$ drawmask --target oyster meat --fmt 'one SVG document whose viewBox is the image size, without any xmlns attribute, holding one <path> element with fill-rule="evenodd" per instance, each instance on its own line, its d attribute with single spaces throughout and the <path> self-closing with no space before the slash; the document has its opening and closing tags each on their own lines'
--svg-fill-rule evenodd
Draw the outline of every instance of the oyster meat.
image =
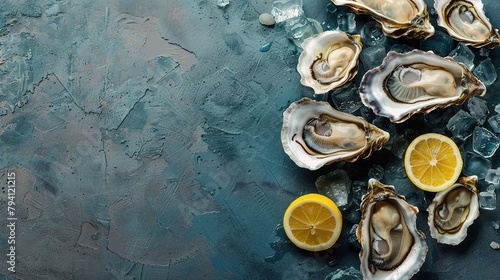
<svg viewBox="0 0 500 280">
<path fill-rule="evenodd" d="M 417 50 L 406 53 L 389 52 L 380 66 L 366 72 L 360 84 L 359 91 L 362 102 L 373 110 L 375 114 L 389 118 L 393 122 L 399 123 L 418 113 L 427 113 L 435 109 L 463 103 L 469 97 L 475 95 L 484 95 L 486 91 L 485 85 L 463 64 L 455 61 L 450 57 L 443 58 L 430 51 L 426 52 Z"/>
<path fill-rule="evenodd" d="M 494 28 L 486 16 L 483 8 L 483 4 L 481 0 L 435 0 L 434 6 L 438 16 L 438 25 L 439 25 L 446 29 L 450 36 L 455 39 L 463 42 L 467 45 L 478 48 L 483 47 L 493 48 L 500 45 L 500 36 L 497 29 Z"/>
<path fill-rule="evenodd" d="M 404 36 L 409 38 L 426 39 L 434 34 L 434 28 L 430 22 L 429 15 L 424 0 L 330 0 L 336 5 L 344 5 L 350 7 L 355 13 L 362 14 L 369 14 L 382 25 L 382 29 L 385 34 L 390 37 L 397 38 Z"/>
<path fill-rule="evenodd" d="M 456 183 L 446 190 L 436 193 L 435 197 L 428 208 L 428 222 L 431 236 L 436 239 L 438 243 L 442 243 L 452 245 L 456 245 L 463 241 L 467 235 L 467 229 L 479 215 L 479 211 L 478 192 L 476 187 L 478 176 L 461 177 Z"/>
<path fill-rule="evenodd" d="M 281 133 L 281 139 L 284 150 L 298 166 L 312 170 L 316 170 L 326 164 L 339 161 L 347 161 L 352 162 L 360 158 L 366 158 L 373 152 L 382 148 L 383 144 L 389 140 L 389 134 L 359 117 L 336 110 L 327 102 L 314 101 L 308 98 L 304 98 L 291 104 L 283 114 L 283 125 Z"/>
<path fill-rule="evenodd" d="M 358 58 L 362 48 L 362 44 L 359 35 L 350 35 L 341 31 L 328 31 L 322 32 L 305 40 L 302 44 L 302 52 L 298 60 L 297 70 L 301 76 L 301 83 L 305 86 L 313 88 L 316 94 L 321 94 L 337 88 L 350 81 L 356 74 L 358 70 L 359 59 Z"/>
<path fill-rule="evenodd" d="M 385 185 L 373 178 L 369 180 L 368 193 L 363 196 L 361 206 L 362 217 L 356 232 L 356 236 L 362 247 L 359 255 L 361 263 L 360 270 L 364 279 L 391 279 L 396 280 L 409 279 L 420 270 L 420 266 L 424 263 L 428 248 L 425 239 L 425 234 L 416 228 L 416 221 L 418 208 L 407 203 L 404 197 L 394 192 L 394 186 Z"/>
</svg>

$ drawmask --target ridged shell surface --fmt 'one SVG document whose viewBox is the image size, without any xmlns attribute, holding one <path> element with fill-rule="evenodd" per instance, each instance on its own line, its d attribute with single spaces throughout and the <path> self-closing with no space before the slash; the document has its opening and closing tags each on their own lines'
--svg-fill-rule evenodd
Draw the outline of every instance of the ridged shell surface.
<svg viewBox="0 0 500 280">
<path fill-rule="evenodd" d="M 404 36 L 410 38 L 425 39 L 433 35 L 435 30 L 430 21 L 426 5 L 424 0 L 393 0 L 389 1 L 383 0 L 330 0 L 336 5 L 344 5 L 350 7 L 356 14 L 369 14 L 382 25 L 382 29 L 385 34 L 390 37 L 397 38 Z"/>
<path fill-rule="evenodd" d="M 434 6 L 438 16 L 438 25 L 446 29 L 450 36 L 456 40 L 460 41 L 467 45 L 478 48 L 483 47 L 493 48 L 500 45 L 500 36 L 497 29 L 494 28 L 490 22 L 484 11 L 482 0 L 435 0 Z"/>
<path fill-rule="evenodd" d="M 442 58 L 431 51 L 427 52 L 416 50 L 406 53 L 389 52 L 380 66 L 366 72 L 360 84 L 359 91 L 362 102 L 368 107 L 372 109 L 375 114 L 389 118 L 393 122 L 403 122 L 415 114 L 422 113 L 427 113 L 435 109 L 463 103 L 469 97 L 475 95 L 483 96 L 486 91 L 485 86 L 464 64 L 457 62 L 450 57 Z"/>
</svg>

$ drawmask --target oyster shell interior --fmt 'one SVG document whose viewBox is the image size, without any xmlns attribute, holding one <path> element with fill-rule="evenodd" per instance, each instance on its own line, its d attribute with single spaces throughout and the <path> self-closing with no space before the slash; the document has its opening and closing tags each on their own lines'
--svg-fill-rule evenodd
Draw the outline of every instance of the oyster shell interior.
<svg viewBox="0 0 500 280">
<path fill-rule="evenodd" d="M 317 94 L 321 94 L 337 88 L 348 82 L 356 75 L 359 63 L 358 58 L 361 51 L 362 45 L 359 35 L 350 35 L 341 31 L 336 30 L 334 31 L 326 31 L 318 34 L 305 40 L 302 45 L 303 50 L 298 61 L 297 69 L 301 77 L 301 83 L 305 86 L 311 87 Z"/>
<path fill-rule="evenodd" d="M 362 217 L 356 233 L 358 240 L 361 244 L 362 248 L 360 252 L 361 270 L 364 279 L 409 279 L 418 272 L 425 259 L 428 250 L 424 234 L 416 228 L 416 215 L 419 209 L 405 202 L 404 197 L 394 192 L 394 186 L 385 185 L 374 179 L 370 179 L 368 193 L 363 196 L 361 207 Z"/>
<path fill-rule="evenodd" d="M 390 51 L 380 66 L 365 73 L 360 84 L 359 92 L 363 103 L 374 111 L 378 115 L 387 117 L 393 122 L 402 122 L 415 114 L 423 112 L 429 112 L 437 108 L 442 108 L 461 103 L 471 95 L 484 95 L 486 89 L 483 83 L 464 65 L 455 61 L 449 57 L 443 58 L 431 52 L 425 52 L 417 50 L 402 54 Z"/>
<path fill-rule="evenodd" d="M 425 2 L 422 0 L 330 0 L 336 5 L 344 5 L 349 7 L 355 12 L 359 14 L 369 14 L 381 24 L 384 33 L 388 36 L 396 38 L 403 36 L 413 38 L 426 39 L 434 34 L 434 28 L 430 22 Z"/>
<path fill-rule="evenodd" d="M 298 166 L 315 170 L 326 164 L 339 161 L 354 161 L 361 157 L 368 157 L 373 151 L 381 149 L 383 144 L 389 140 L 389 134 L 359 117 L 336 110 L 326 102 L 320 102 L 304 98 L 291 104 L 283 115 L 283 126 L 281 134 L 282 145 L 285 151 Z"/>
<path fill-rule="evenodd" d="M 467 234 L 467 229 L 479 215 L 479 205 L 476 185 L 477 181 L 477 176 L 461 177 L 456 183 L 449 188 L 441 192 L 437 193 L 431 204 L 429 205 L 428 212 L 429 213 L 428 222 L 430 228 L 431 236 L 441 243 L 452 245 L 456 245 L 463 241 Z"/>
<path fill-rule="evenodd" d="M 497 29 L 494 28 L 485 14 L 481 0 L 436 0 L 434 5 L 438 15 L 438 24 L 447 30 L 451 37 L 474 47 L 487 47 L 492 48 L 498 46 L 500 43 L 500 36 Z"/>
</svg>

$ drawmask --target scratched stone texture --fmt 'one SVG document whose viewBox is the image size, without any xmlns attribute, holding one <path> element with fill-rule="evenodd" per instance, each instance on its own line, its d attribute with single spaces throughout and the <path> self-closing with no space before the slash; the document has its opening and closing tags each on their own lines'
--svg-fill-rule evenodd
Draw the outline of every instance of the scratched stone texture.
<svg viewBox="0 0 500 280">
<path fill-rule="evenodd" d="M 312 94 L 300 84 L 296 66 L 299 53 L 282 29 L 262 26 L 258 21 L 258 14 L 271 11 L 272 0 L 233 0 L 223 9 L 217 6 L 216 0 L 103 0 L 1 0 L 0 5 L 0 110 L 0 182 L 5 185 L 7 172 L 16 172 L 16 274 L 6 271 L 7 230 L 0 230 L 0 277 L 7 279 L 324 279 L 333 271 L 350 267 L 359 269 L 358 248 L 348 243 L 348 231 L 353 223 L 346 222 L 338 245 L 324 253 L 308 253 L 291 245 L 280 226 L 283 213 L 290 202 L 302 193 L 316 192 L 314 182 L 320 176 L 342 166 L 334 164 L 314 172 L 298 168 L 283 151 L 280 140 L 283 111 L 294 101 Z M 493 240 L 499 242 L 498 233 L 491 228 L 491 221 L 499 216 L 498 211 L 482 213 L 466 243 L 453 248 L 437 245 L 426 231 L 431 254 L 415 279 L 494 279 L 498 269 L 500 256 L 487 245 Z M 304 1 L 306 15 L 322 22 L 327 20 L 326 1 Z M 1 218 L 6 211 L 6 190 L 2 184 Z M 489 54 L 498 70 L 500 58 L 496 49 Z M 348 166 L 352 170 L 368 166 L 369 160 Z M 267 53 L 258 50 L 269 41 L 274 43 Z M 485 1 L 488 9 L 500 7 L 493 1 Z M 492 14 L 492 22 L 500 27 L 500 17 Z M 425 216 L 419 214 L 419 227 L 425 227 Z M 496 81 L 492 93 L 499 92 Z"/>
</svg>

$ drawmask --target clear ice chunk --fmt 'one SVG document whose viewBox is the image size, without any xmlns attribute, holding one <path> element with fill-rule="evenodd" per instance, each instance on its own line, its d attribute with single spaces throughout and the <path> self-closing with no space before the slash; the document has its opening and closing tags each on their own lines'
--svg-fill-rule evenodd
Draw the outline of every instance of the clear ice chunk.
<svg viewBox="0 0 500 280">
<path fill-rule="evenodd" d="M 384 45 L 387 39 L 387 38 L 383 32 L 379 23 L 375 21 L 368 21 L 361 29 L 360 33 L 362 42 L 367 45 L 373 46 L 378 45 Z"/>
<path fill-rule="evenodd" d="M 366 181 L 354 181 L 352 184 L 352 199 L 355 204 L 359 206 L 361 204 L 362 198 L 363 195 L 366 194 L 368 186 Z"/>
<path fill-rule="evenodd" d="M 337 11 L 337 7 L 332 3 L 331 2 L 327 4 L 326 7 L 326 11 L 331 14 L 333 14 Z"/>
<path fill-rule="evenodd" d="M 495 192 L 491 192 L 485 191 L 487 192 L 480 192 L 479 195 L 479 204 L 481 209 L 488 210 L 495 210 L 496 208 L 496 194 Z"/>
<path fill-rule="evenodd" d="M 348 267 L 350 268 L 338 269 L 333 272 L 332 272 L 325 277 L 325 280 L 361 280 L 363 279 L 360 271 L 352 267 Z"/>
<path fill-rule="evenodd" d="M 316 180 L 315 184 L 317 189 L 319 193 L 324 195 L 332 199 L 335 203 L 341 210 L 345 210 L 349 206 L 348 203 L 349 202 L 348 198 L 350 193 L 351 187 L 352 182 L 347 173 L 347 172 L 342 169 L 338 169 L 327 174 L 321 176 Z"/>
<path fill-rule="evenodd" d="M 348 233 L 348 240 L 349 244 L 350 244 L 358 248 L 361 248 L 361 246 L 357 238 L 356 233 L 358 226 L 357 222 L 356 224 L 353 224 L 353 225 L 350 229 Z M 344 279 L 343 277 L 342 279 Z"/>
<path fill-rule="evenodd" d="M 490 52 L 490 50 L 484 47 L 482 48 L 481 48 L 479 52 L 480 56 L 487 57 L 489 56 Z"/>
<path fill-rule="evenodd" d="M 349 83 L 349 84 L 342 87 L 332 92 L 331 97 L 334 104 L 337 109 L 344 112 L 352 113 L 358 110 L 363 104 L 358 93 L 358 89 L 357 85 L 353 83 Z"/>
<path fill-rule="evenodd" d="M 500 133 L 500 114 L 495 114 L 497 115 L 494 115 L 488 119 L 488 122 L 492 129 L 495 133 Z"/>
<path fill-rule="evenodd" d="M 217 0 L 217 3 L 218 7 L 223 8 L 224 8 L 228 5 L 230 4 L 229 0 Z"/>
<path fill-rule="evenodd" d="M 489 113 L 488 105 L 486 101 L 478 97 L 473 97 L 469 98 L 467 102 L 467 108 L 471 116 L 475 118 L 477 121 L 479 125 L 483 125 Z"/>
<path fill-rule="evenodd" d="M 363 49 L 360 55 L 360 58 L 363 64 L 365 69 L 372 69 L 380 65 L 385 57 L 386 56 L 386 52 L 384 47 L 379 45 L 377 46 L 371 46 Z"/>
<path fill-rule="evenodd" d="M 414 48 L 410 46 L 403 44 L 395 44 L 391 46 L 390 50 L 393 51 L 400 53 L 404 53 L 412 51 Z"/>
<path fill-rule="evenodd" d="M 450 118 L 446 126 L 449 131 L 453 134 L 453 136 L 459 139 L 464 140 L 471 135 L 473 130 L 477 123 L 477 120 L 468 113 L 461 109 L 454 116 Z"/>
<path fill-rule="evenodd" d="M 376 179 L 380 181 L 384 176 L 384 169 L 381 165 L 377 164 L 373 164 L 371 168 L 369 169 L 368 174 L 369 177 L 372 178 Z"/>
<path fill-rule="evenodd" d="M 485 179 L 485 177 L 489 169 L 491 169 L 492 163 L 487 159 L 473 152 L 466 152 L 466 154 L 462 171 L 463 175 L 470 176 L 474 175 L 478 176 L 478 179 L 481 180 Z"/>
<path fill-rule="evenodd" d="M 403 158 L 406 150 L 409 144 L 406 138 L 403 134 L 400 134 L 395 137 L 395 138 L 392 145 L 391 150 L 394 155 L 401 159 Z"/>
<path fill-rule="evenodd" d="M 474 69 L 473 74 L 478 78 L 487 86 L 491 85 L 497 79 L 497 75 L 494 64 L 493 63 L 489 57 L 479 63 L 479 65 Z"/>
<path fill-rule="evenodd" d="M 356 25 L 355 14 L 353 13 L 339 13 L 337 16 L 338 29 L 348 33 L 354 33 L 356 30 Z"/>
<path fill-rule="evenodd" d="M 445 33 L 440 31 L 436 31 L 433 36 L 432 36 L 427 39 L 420 42 L 420 49 L 427 51 L 432 51 L 436 54 L 440 55 L 441 56 L 445 56 L 451 51 L 453 44 L 453 40 L 449 35 Z"/>
<path fill-rule="evenodd" d="M 489 183 L 492 184 L 499 184 L 500 182 L 500 167 L 496 169 L 489 169 L 486 174 L 484 180 Z"/>
<path fill-rule="evenodd" d="M 308 38 L 323 31 L 320 23 L 313 19 L 310 19 L 305 16 L 302 7 L 302 0 L 277 0 L 273 3 L 271 12 L 277 24 L 284 27 L 287 37 L 293 41 L 296 46 L 300 48 L 303 41 Z"/>
<path fill-rule="evenodd" d="M 487 129 L 482 127 L 476 126 L 473 133 L 473 150 L 480 155 L 486 158 L 493 156 L 497 150 L 500 144 L 500 141 L 496 135 L 492 132 Z"/>
<path fill-rule="evenodd" d="M 498 230 L 500 227 L 500 220 L 496 219 L 498 220 L 492 220 L 492 227 L 496 230 Z"/>
<path fill-rule="evenodd" d="M 458 43 L 457 47 L 450 52 L 449 55 L 451 57 L 455 60 L 462 63 L 468 68 L 471 70 L 474 68 L 474 60 L 475 56 L 471 49 L 469 48 L 464 44 L 460 42 L 461 43 Z"/>
</svg>

